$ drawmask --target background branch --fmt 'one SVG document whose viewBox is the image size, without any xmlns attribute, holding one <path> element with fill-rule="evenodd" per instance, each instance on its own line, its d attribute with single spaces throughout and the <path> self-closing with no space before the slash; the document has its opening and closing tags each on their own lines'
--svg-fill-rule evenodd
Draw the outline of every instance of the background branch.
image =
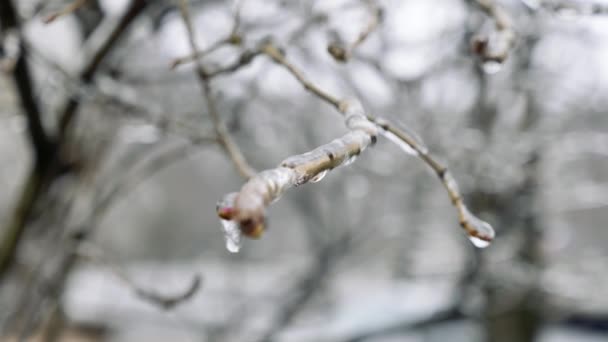
<svg viewBox="0 0 608 342">
<path fill-rule="evenodd" d="M 114 263 L 111 263 L 102 249 L 90 242 L 79 244 L 77 253 L 80 258 L 83 258 L 107 268 L 119 279 L 128 286 L 137 297 L 158 307 L 164 310 L 170 310 L 183 303 L 191 299 L 199 290 L 201 286 L 202 280 L 201 276 L 197 274 L 191 280 L 188 286 L 184 291 L 174 294 L 167 295 L 148 288 L 145 288 L 138 284 L 129 276 L 128 272 Z"/>
<path fill-rule="evenodd" d="M 202 64 L 199 60 L 196 60 L 196 70 L 200 86 L 202 89 L 204 97 L 206 101 L 209 114 L 213 122 L 215 131 L 219 142 L 229 156 L 239 173 L 243 178 L 248 179 L 254 175 L 255 171 L 247 162 L 241 151 L 233 140 L 218 113 L 214 98 L 211 93 L 211 88 L 209 82 L 209 77 Z M 186 0 L 180 0 L 179 5 L 180 11 L 187 29 L 190 46 L 193 51 L 197 51 L 195 34 L 190 15 L 188 5 Z"/>
</svg>

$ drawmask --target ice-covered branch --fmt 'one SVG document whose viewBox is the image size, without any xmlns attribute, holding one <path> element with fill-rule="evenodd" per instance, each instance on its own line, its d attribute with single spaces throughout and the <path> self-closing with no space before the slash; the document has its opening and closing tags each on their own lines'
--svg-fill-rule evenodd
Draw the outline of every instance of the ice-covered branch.
<svg viewBox="0 0 608 342">
<path fill-rule="evenodd" d="M 340 166 L 352 163 L 360 153 L 376 141 L 379 131 L 378 126 L 367 120 L 363 107 L 357 100 L 341 101 L 339 107 L 341 112 L 345 117 L 345 122 L 350 131 L 345 135 L 315 149 L 305 153 L 287 158 L 276 168 L 260 172 L 245 183 L 239 192 L 227 194 L 218 204 L 217 211 L 223 222 L 226 235 L 228 249 L 235 252 L 239 250 L 241 233 L 252 238 L 259 238 L 266 228 L 266 208 L 275 201 L 288 189 L 310 182 L 318 182 L 331 170 Z"/>
<path fill-rule="evenodd" d="M 516 35 L 511 18 L 508 12 L 493 0 L 475 0 L 478 6 L 494 20 L 495 26 L 495 30 L 490 36 L 480 35 L 473 37 L 471 44 L 472 51 L 479 56 L 484 63 L 503 63 L 507 58 L 511 49 L 514 47 Z"/>
<path fill-rule="evenodd" d="M 227 194 L 218 204 L 217 211 L 223 223 L 228 249 L 234 252 L 238 251 L 242 234 L 254 238 L 259 238 L 265 229 L 266 221 L 266 208 L 288 189 L 312 181 L 319 181 L 331 169 L 352 162 L 357 155 L 376 140 L 378 133 L 382 134 L 410 154 L 415 154 L 429 166 L 437 175 L 446 189 L 452 203 L 457 210 L 460 225 L 467 233 L 473 244 L 478 247 L 487 247 L 494 238 L 494 232 L 491 226 L 470 213 L 464 203 L 455 180 L 447 168 L 432 156 L 419 138 L 382 118 L 377 118 L 366 112 L 357 100 L 341 100 L 326 92 L 306 78 L 302 72 L 287 60 L 281 50 L 271 43 L 267 43 L 262 46 L 262 51 L 276 63 L 282 66 L 294 76 L 308 91 L 333 106 L 345 116 L 346 125 L 352 131 L 344 136 L 305 154 L 294 156 L 286 159 L 277 168 L 261 172 L 247 182 L 239 192 Z"/>
<path fill-rule="evenodd" d="M 483 248 L 488 246 L 494 238 L 494 230 L 488 223 L 478 218 L 469 211 L 464 202 L 457 183 L 447 167 L 437 160 L 434 156 L 430 154 L 422 141 L 415 135 L 381 118 L 375 118 L 368 115 L 369 120 L 377 124 L 382 130 L 383 135 L 409 153 L 416 155 L 432 169 L 441 181 L 451 201 L 452 205 L 456 208 L 460 225 L 467 233 L 471 241 L 475 246 Z"/>
<path fill-rule="evenodd" d="M 372 16 L 368 24 L 359 34 L 355 41 L 347 45 L 342 44 L 338 42 L 334 42 L 328 45 L 328 51 L 336 61 L 344 63 L 348 61 L 352 55 L 353 51 L 366 40 L 369 35 L 379 26 L 382 20 L 383 14 L 382 8 L 380 8 L 373 0 L 367 0 L 366 3 Z"/>
</svg>

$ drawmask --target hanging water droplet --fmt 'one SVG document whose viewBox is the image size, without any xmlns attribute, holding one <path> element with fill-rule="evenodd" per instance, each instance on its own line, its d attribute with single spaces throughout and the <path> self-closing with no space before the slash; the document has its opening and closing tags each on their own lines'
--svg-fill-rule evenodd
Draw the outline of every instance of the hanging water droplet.
<svg viewBox="0 0 608 342">
<path fill-rule="evenodd" d="M 346 166 L 347 166 L 355 162 L 358 156 L 357 155 L 353 155 L 344 160 L 343 165 Z"/>
<path fill-rule="evenodd" d="M 488 247 L 491 243 L 495 236 L 494 230 L 490 224 L 480 219 L 472 214 L 465 208 L 463 214 L 466 221 L 474 231 L 474 236 L 472 231 L 470 234 L 469 239 L 473 244 L 474 246 L 480 248 L 484 248 Z"/>
<path fill-rule="evenodd" d="M 328 172 L 328 170 L 325 170 L 320 172 L 310 179 L 309 182 L 314 183 L 316 183 L 320 181 L 325 177 Z"/>
<path fill-rule="evenodd" d="M 238 253 L 240 249 L 242 244 L 241 237 L 242 234 L 238 226 L 237 222 L 230 220 L 219 220 L 221 221 L 224 234 L 226 248 L 229 252 L 234 253 Z"/>
<path fill-rule="evenodd" d="M 478 248 L 484 248 L 488 247 L 491 243 L 491 242 L 474 237 L 470 236 L 469 239 L 474 246 Z"/>
<path fill-rule="evenodd" d="M 502 68 L 503 67 L 503 63 L 497 61 L 489 60 L 490 61 L 485 61 L 482 65 L 482 67 L 483 71 L 487 74 L 495 74 L 499 72 Z"/>
</svg>

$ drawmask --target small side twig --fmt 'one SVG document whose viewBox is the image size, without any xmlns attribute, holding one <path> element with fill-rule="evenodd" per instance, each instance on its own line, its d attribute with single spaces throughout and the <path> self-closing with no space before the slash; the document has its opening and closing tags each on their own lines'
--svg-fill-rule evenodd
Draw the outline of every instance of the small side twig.
<svg viewBox="0 0 608 342">
<path fill-rule="evenodd" d="M 368 37 L 381 23 L 383 16 L 383 10 L 373 0 L 367 0 L 366 3 L 372 15 L 371 19 L 365 28 L 361 31 L 356 40 L 346 46 L 338 42 L 333 42 L 328 45 L 327 49 L 331 56 L 337 61 L 343 63 L 348 61 L 356 48 L 364 42 Z"/>
<path fill-rule="evenodd" d="M 243 51 L 240 55 L 235 61 L 228 65 L 206 73 L 207 78 L 213 78 L 219 75 L 225 74 L 232 73 L 245 66 L 251 63 L 254 59 L 256 57 L 262 53 L 259 49 L 248 50 Z"/>
<path fill-rule="evenodd" d="M 241 20 L 241 10 L 245 0 L 242 0 L 237 2 L 234 14 L 234 22 L 230 33 L 225 37 L 220 39 L 212 44 L 206 49 L 201 51 L 195 50 L 189 55 L 174 59 L 169 68 L 174 69 L 183 64 L 196 61 L 212 53 L 225 45 L 241 45 L 243 40 L 242 36 L 238 32 L 240 28 Z"/>
<path fill-rule="evenodd" d="M 77 253 L 79 257 L 104 266 L 108 268 L 115 276 L 128 286 L 137 297 L 154 305 L 164 310 L 170 310 L 178 306 L 191 299 L 199 290 L 202 284 L 202 277 L 196 273 L 191 280 L 188 286 L 185 290 L 175 294 L 162 294 L 150 289 L 142 287 L 133 280 L 129 275 L 127 271 L 117 265 L 110 262 L 105 255 L 102 250 L 91 242 L 80 243 Z"/>
</svg>

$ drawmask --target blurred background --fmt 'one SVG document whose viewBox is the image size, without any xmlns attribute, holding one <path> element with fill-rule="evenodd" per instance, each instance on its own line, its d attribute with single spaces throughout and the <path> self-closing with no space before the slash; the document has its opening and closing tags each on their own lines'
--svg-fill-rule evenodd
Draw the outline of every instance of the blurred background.
<svg viewBox="0 0 608 342">
<path fill-rule="evenodd" d="M 0 6 L 0 184 L 0 341 L 412 341 L 495 341 L 608 341 L 608 18 L 608 1 L 474 0 L 299 1 L 269 0 L 216 1 L 192 0 L 188 2 L 201 64 L 209 71 L 237 66 L 208 80 L 217 114 L 251 166 L 258 170 L 274 168 L 288 156 L 304 153 L 348 132 L 339 113 L 306 90 L 285 69 L 261 54 L 246 62 L 241 56 L 268 38 L 284 49 L 286 58 L 318 86 L 340 98 L 355 97 L 370 111 L 418 134 L 432 153 L 449 166 L 471 211 L 493 225 L 498 236 L 490 247 L 477 250 L 459 227 L 457 215 L 437 177 L 417 157 L 408 155 L 382 137 L 351 165 L 334 170 L 320 182 L 292 189 L 269 209 L 269 229 L 260 240 L 247 240 L 238 254 L 227 252 L 215 204 L 226 194 L 240 189 L 244 181 L 217 139 L 214 121 L 193 62 L 171 67 L 175 60 L 193 53 L 177 0 L 6 0 Z M 330 45 L 352 48 L 344 61 L 327 52 Z"/>
</svg>

